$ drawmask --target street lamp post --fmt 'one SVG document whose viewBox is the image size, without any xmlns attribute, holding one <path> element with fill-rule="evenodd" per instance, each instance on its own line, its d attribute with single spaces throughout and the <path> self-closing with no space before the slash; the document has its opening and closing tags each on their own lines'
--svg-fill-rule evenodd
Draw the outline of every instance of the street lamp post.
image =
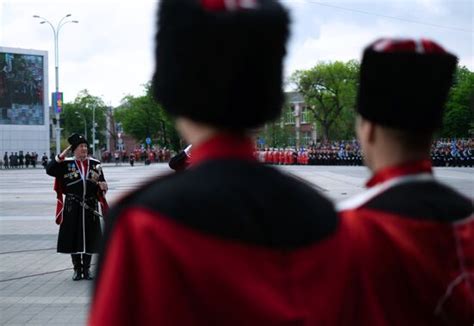
<svg viewBox="0 0 474 326">
<path fill-rule="evenodd" d="M 68 14 L 60 20 L 55 28 L 51 22 L 45 18 L 38 15 L 34 15 L 33 18 L 43 19 L 39 24 L 43 24 L 45 23 L 49 24 L 52 29 L 54 37 L 55 66 L 55 88 L 57 94 L 59 91 L 59 54 L 58 56 L 59 49 L 58 45 L 59 33 L 61 29 L 65 24 L 70 23 L 78 23 L 78 20 L 63 20 L 71 16 L 71 14 Z M 61 151 L 60 146 L 60 138 L 61 134 L 60 121 L 60 116 L 59 112 L 55 112 L 56 118 L 56 152 L 58 156 Z"/>
<path fill-rule="evenodd" d="M 95 136 L 96 130 L 95 113 L 95 104 L 93 107 L 93 125 L 92 129 L 93 147 L 93 155 L 94 159 L 96 157 L 95 154 L 96 154 L 95 150 L 96 140 Z"/>
<path fill-rule="evenodd" d="M 87 140 L 87 122 L 85 116 L 86 115 L 82 115 L 77 111 L 75 111 L 75 113 L 78 117 L 82 117 L 84 120 L 84 136 Z"/>
</svg>

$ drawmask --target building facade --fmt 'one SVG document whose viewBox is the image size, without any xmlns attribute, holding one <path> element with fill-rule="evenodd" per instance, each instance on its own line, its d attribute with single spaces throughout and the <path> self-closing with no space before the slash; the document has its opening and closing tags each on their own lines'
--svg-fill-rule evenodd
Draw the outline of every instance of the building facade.
<svg viewBox="0 0 474 326">
<path fill-rule="evenodd" d="M 48 55 L 47 51 L 14 48 L 0 47 L 0 147 L 1 159 L 5 152 L 11 153 L 20 152 L 37 152 L 41 158 L 42 153 L 50 153 L 50 122 L 48 80 Z"/>
<path fill-rule="evenodd" d="M 312 112 L 305 103 L 302 95 L 297 92 L 286 92 L 286 102 L 282 110 L 282 114 L 278 120 L 272 123 L 266 124 L 263 129 L 258 138 L 258 145 L 260 148 L 265 147 L 306 147 L 316 143 L 318 139 L 317 134 L 317 126 L 314 120 Z"/>
</svg>

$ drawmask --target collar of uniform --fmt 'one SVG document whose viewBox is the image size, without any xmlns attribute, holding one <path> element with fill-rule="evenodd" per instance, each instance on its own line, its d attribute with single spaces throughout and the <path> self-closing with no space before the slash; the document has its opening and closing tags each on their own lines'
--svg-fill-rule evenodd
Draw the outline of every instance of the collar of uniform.
<svg viewBox="0 0 474 326">
<path fill-rule="evenodd" d="M 82 161 L 78 159 L 75 160 L 77 166 L 78 166 L 81 173 L 81 175 L 85 175 L 88 170 L 89 161 L 87 158 L 83 160 Z"/>
<path fill-rule="evenodd" d="M 220 133 L 207 140 L 195 148 L 193 147 L 190 160 L 192 166 L 201 163 L 199 162 L 215 159 L 228 159 L 226 158 L 245 160 L 255 160 L 254 153 L 254 146 L 251 138 L 242 135 L 226 133 Z"/>
<path fill-rule="evenodd" d="M 432 173 L 432 166 L 430 160 L 417 160 L 419 161 L 414 161 L 403 163 L 402 164 L 385 168 L 379 171 L 365 184 L 369 188 L 386 181 L 398 177 L 408 175 L 424 173 Z"/>
</svg>

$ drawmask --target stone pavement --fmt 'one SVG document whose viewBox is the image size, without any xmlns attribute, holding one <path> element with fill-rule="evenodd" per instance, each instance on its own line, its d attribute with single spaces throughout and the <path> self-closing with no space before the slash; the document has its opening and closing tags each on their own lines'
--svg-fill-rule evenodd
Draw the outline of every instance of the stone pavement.
<svg viewBox="0 0 474 326">
<path fill-rule="evenodd" d="M 72 267 L 70 256 L 56 253 L 57 227 L 54 222 L 55 197 L 52 187 L 53 179 L 45 174 L 43 168 L 18 170 L 0 170 L 0 325 L 85 325 L 92 282 L 83 280 L 75 282 L 71 281 Z M 325 194 L 337 201 L 346 198 L 363 190 L 363 185 L 369 174 L 365 167 L 289 166 L 281 169 L 311 183 Z M 104 165 L 104 172 L 110 189 L 107 197 L 111 203 L 125 193 L 134 189 L 141 183 L 153 176 L 162 175 L 171 172 L 166 164 L 154 164 L 150 166 L 137 165 L 133 168 L 125 164 L 117 167 L 113 165 Z M 435 174 L 445 182 L 471 197 L 474 193 L 474 169 L 466 168 L 441 168 L 435 170 Z"/>
<path fill-rule="evenodd" d="M 1 250 L 0 257 L 0 325 L 66 325 L 83 325 L 87 310 L 90 283 L 73 282 L 70 280 L 71 268 L 70 258 L 56 253 L 55 248 L 57 230 L 51 220 L 22 220 L 18 221 L 4 220 L 0 221 L 0 246 Z"/>
<path fill-rule="evenodd" d="M 0 325 L 85 325 L 92 282 L 83 280 L 75 282 L 71 280 L 73 270 L 70 256 L 56 253 L 56 246 L 58 227 L 54 222 L 54 215 L 56 199 L 52 188 L 53 178 L 47 176 L 42 168 L 30 169 L 0 170 Z M 104 170 L 110 189 L 108 199 L 111 203 L 121 195 L 135 188 L 143 181 L 151 176 L 169 173 L 170 170 L 165 163 L 148 166 L 138 165 L 132 168 L 126 165 L 116 166 L 112 165 L 104 165 Z"/>
</svg>

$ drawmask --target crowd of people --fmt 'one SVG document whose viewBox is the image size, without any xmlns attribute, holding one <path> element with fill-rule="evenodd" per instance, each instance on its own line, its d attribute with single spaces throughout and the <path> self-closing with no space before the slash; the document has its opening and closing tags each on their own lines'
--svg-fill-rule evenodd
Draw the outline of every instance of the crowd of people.
<svg viewBox="0 0 474 326">
<path fill-rule="evenodd" d="M 126 150 L 120 151 L 118 150 L 113 152 L 109 151 L 104 151 L 102 154 L 102 162 L 113 163 L 119 164 L 129 162 L 133 166 L 135 162 L 143 162 L 147 165 L 153 163 L 159 163 L 168 162 L 172 156 L 172 152 L 166 148 L 159 148 L 153 147 L 148 149 L 141 147 L 136 147 L 133 151 L 127 152 Z"/>
<path fill-rule="evenodd" d="M 261 163 L 277 165 L 330 165 L 359 166 L 364 164 L 359 142 L 355 140 L 341 140 L 343 141 L 323 142 L 298 149 L 294 148 L 266 148 L 255 151 L 255 156 Z M 474 139 L 470 138 L 460 139 L 444 139 L 433 141 L 431 148 L 431 159 L 433 166 L 442 167 L 474 167 Z M 135 162 L 141 162 L 145 164 L 169 162 L 174 153 L 166 148 L 156 148 L 146 149 L 142 147 L 138 147 L 128 153 L 126 150 L 113 152 L 107 151 L 101 153 L 102 162 L 119 164 L 128 163 L 133 166 Z M 9 169 L 36 167 L 38 163 L 45 167 L 48 162 L 48 156 L 44 152 L 40 163 L 38 159 L 39 155 L 35 152 L 23 154 L 24 151 L 4 153 L 3 161 L 0 157 L 0 168 Z"/>
<path fill-rule="evenodd" d="M 259 161 L 267 164 L 282 165 L 363 165 L 363 155 L 361 151 L 359 142 L 355 140 L 344 141 L 325 142 L 311 145 L 298 150 L 294 148 L 266 148 L 256 151 L 255 155 Z M 466 139 L 440 139 L 433 142 L 431 148 L 431 158 L 433 166 L 466 167 L 474 167 L 474 139 L 468 138 Z"/>
<path fill-rule="evenodd" d="M 172 151 L 166 148 L 156 148 L 146 149 L 137 147 L 132 152 L 122 151 L 114 151 L 116 152 L 105 151 L 101 153 L 102 162 L 107 163 L 115 163 L 117 164 L 129 162 L 133 166 L 134 162 L 142 162 L 145 164 L 168 162 L 173 154 Z M 49 158 L 45 152 L 39 161 L 39 154 L 35 152 L 26 152 L 20 151 L 18 152 L 12 152 L 9 154 L 5 151 L 3 158 L 0 156 L 0 169 L 14 169 L 28 168 L 30 167 L 35 168 L 39 163 L 45 168 L 48 162 L 54 159 L 55 155 L 52 152 Z"/>
<path fill-rule="evenodd" d="M 11 152 L 10 155 L 6 151 L 3 157 L 3 161 L 0 157 L 0 168 L 9 169 L 30 168 L 28 167 L 36 168 L 36 166 L 39 162 L 38 159 L 39 155 L 35 152 L 28 152 L 27 151 L 25 155 L 22 151 L 17 152 Z M 48 156 L 44 152 L 41 160 L 41 164 L 45 167 L 48 161 Z"/>
<path fill-rule="evenodd" d="M 431 159 L 434 166 L 449 166 L 472 167 L 474 166 L 474 139 L 470 138 L 466 139 L 441 139 L 433 143 L 431 149 Z"/>
</svg>

